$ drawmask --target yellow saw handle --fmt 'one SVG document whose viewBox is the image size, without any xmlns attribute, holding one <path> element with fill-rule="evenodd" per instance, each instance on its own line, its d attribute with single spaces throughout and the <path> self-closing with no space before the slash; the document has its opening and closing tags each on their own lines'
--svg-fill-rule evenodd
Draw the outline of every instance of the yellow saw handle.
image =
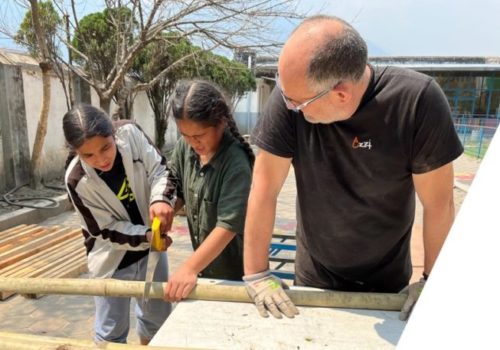
<svg viewBox="0 0 500 350">
<path fill-rule="evenodd" d="M 154 217 L 151 227 L 152 233 L 151 241 L 151 245 L 154 250 L 160 251 L 162 247 L 161 234 L 160 230 L 161 222 L 157 217 Z"/>
</svg>

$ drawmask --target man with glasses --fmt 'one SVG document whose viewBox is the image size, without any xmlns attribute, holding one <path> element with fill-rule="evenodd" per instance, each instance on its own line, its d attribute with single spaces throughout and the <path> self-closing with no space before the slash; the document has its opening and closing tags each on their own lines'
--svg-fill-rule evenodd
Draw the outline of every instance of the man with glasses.
<svg viewBox="0 0 500 350">
<path fill-rule="evenodd" d="M 297 247 L 295 265 L 295 285 L 346 291 L 373 292 L 398 292 L 404 289 L 410 295 L 399 317 L 407 318 L 431 270 L 454 219 L 453 182 L 453 162 L 463 151 L 452 122 L 450 110 L 446 98 L 436 82 L 428 76 L 413 71 L 392 67 L 374 67 L 367 63 L 367 49 L 364 41 L 353 27 L 337 17 L 315 16 L 307 19 L 295 30 L 283 48 L 279 59 L 276 86 L 252 136 L 253 141 L 260 149 L 254 168 L 252 189 L 249 198 L 244 240 L 245 283 L 262 317 L 270 312 L 276 317 L 297 315 L 298 311 L 283 291 L 283 283 L 269 272 L 268 251 L 273 229 L 277 197 L 290 168 L 293 163 L 297 185 Z M 424 207 L 423 237 L 425 254 L 424 275 L 420 281 L 408 286 L 412 271 L 410 241 L 415 212 L 415 191 Z"/>
</svg>

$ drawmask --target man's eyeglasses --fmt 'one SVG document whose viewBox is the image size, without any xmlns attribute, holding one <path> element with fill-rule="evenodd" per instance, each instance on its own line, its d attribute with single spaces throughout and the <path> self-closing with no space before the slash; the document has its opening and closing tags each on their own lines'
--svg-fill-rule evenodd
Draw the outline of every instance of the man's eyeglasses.
<svg viewBox="0 0 500 350">
<path fill-rule="evenodd" d="M 299 103 L 290 98 L 285 95 L 280 85 L 279 80 L 279 76 L 276 72 L 275 79 L 276 85 L 284 101 L 287 108 L 296 112 L 303 110 L 307 106 L 327 94 L 333 89 L 340 84 L 340 82 L 336 83 L 331 87 L 319 93 L 315 96 L 307 100 L 302 103 Z"/>
</svg>

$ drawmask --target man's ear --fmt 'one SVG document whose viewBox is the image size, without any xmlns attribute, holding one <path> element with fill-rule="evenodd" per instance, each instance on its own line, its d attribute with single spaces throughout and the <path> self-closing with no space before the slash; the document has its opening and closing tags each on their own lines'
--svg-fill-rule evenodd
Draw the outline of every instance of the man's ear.
<svg viewBox="0 0 500 350">
<path fill-rule="evenodd" d="M 333 93 L 338 102 L 343 103 L 348 103 L 352 98 L 352 92 L 348 84 L 344 83 L 341 83 L 333 89 L 332 93 Z"/>
</svg>

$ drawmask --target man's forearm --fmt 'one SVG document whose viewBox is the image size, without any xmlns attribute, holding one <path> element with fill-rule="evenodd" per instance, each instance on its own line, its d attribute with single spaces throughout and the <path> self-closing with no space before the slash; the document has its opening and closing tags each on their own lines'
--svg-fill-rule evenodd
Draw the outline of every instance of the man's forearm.
<svg viewBox="0 0 500 350">
<path fill-rule="evenodd" d="M 424 263 L 424 272 L 428 274 L 430 273 L 452 225 L 455 217 L 455 212 L 453 198 L 449 202 L 441 207 L 424 208 L 423 232 L 425 256 Z"/>
<path fill-rule="evenodd" d="M 252 191 L 249 198 L 245 227 L 244 242 L 244 267 L 246 275 L 257 273 L 265 270 L 269 268 L 269 258 L 268 260 L 269 249 L 275 217 L 276 209 L 276 198 L 273 199 L 268 196 L 260 196 Z"/>
</svg>

